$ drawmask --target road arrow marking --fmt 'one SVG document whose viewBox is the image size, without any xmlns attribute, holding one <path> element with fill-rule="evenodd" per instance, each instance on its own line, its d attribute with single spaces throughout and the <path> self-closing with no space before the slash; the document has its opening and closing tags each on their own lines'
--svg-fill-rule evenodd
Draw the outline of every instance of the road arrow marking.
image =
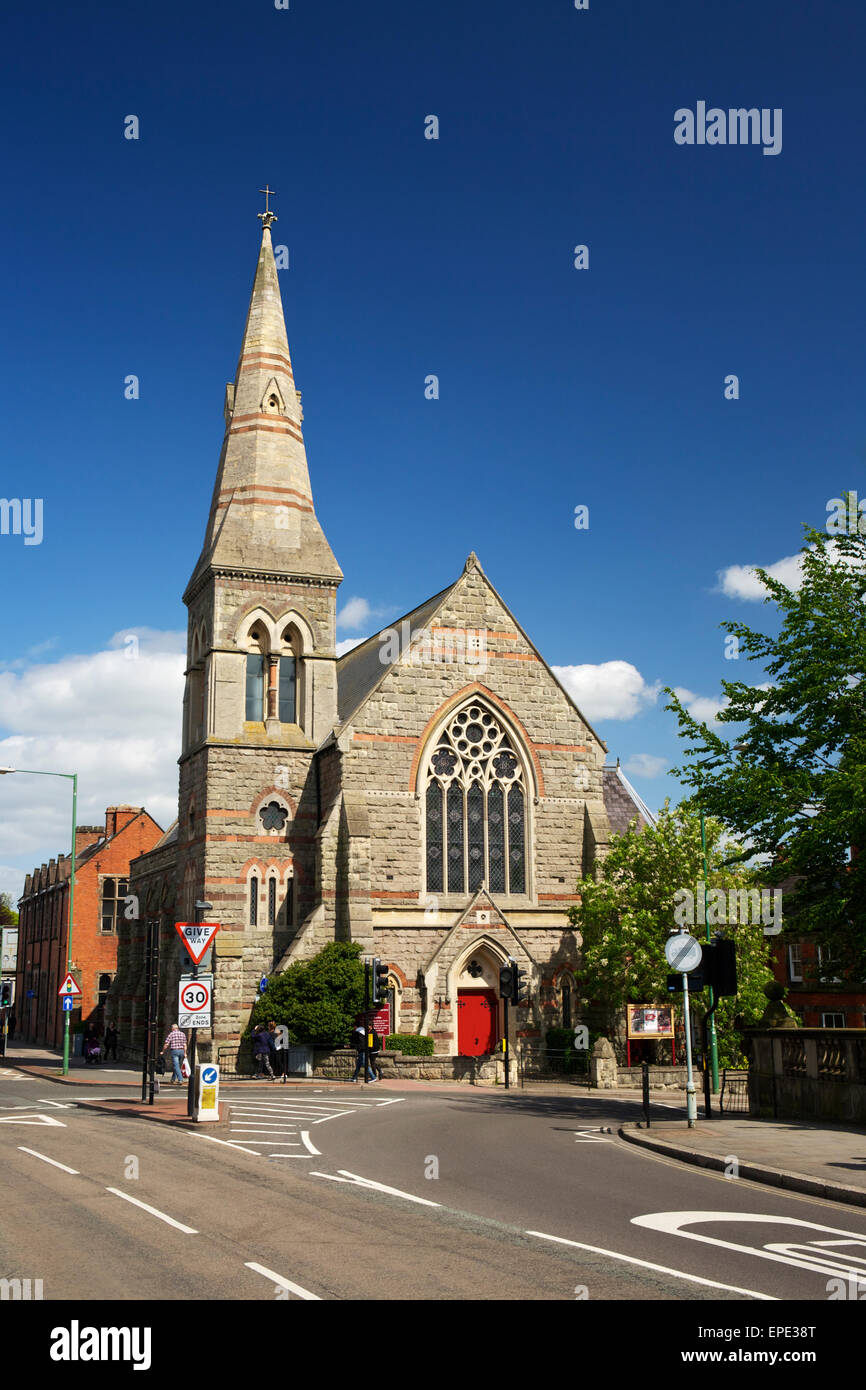
<svg viewBox="0 0 866 1390">
<path fill-rule="evenodd" d="M 54 1117 L 43 1114 L 36 1114 L 27 1116 L 8 1116 L 0 1117 L 0 1123 L 25 1124 L 39 1124 L 60 1127 L 66 1127 L 65 1124 Z"/>
<path fill-rule="evenodd" d="M 657 1212 L 633 1218 L 630 1224 L 738 1252 L 817 1273 L 862 1278 L 866 1248 L 866 1237 L 861 1233 L 796 1218 L 754 1213 L 703 1211 Z M 687 1226 L 708 1223 L 744 1223 L 755 1225 L 796 1228 L 785 1242 L 765 1242 L 759 1247 L 711 1236 L 683 1228 Z M 803 1230 L 844 1238 L 831 1241 L 805 1238 L 799 1233 Z"/>
<path fill-rule="evenodd" d="M 439 1203 L 410 1194 L 390 1186 L 378 1183 L 351 1173 L 346 1170 L 339 1170 L 340 1176 L 314 1172 L 311 1175 L 379 1191 L 430 1207 L 440 1207 Z"/>
</svg>

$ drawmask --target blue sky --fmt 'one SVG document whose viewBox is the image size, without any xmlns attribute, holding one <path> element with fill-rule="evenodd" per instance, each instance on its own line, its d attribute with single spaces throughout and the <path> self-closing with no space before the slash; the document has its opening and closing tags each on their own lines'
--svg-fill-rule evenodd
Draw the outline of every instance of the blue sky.
<svg viewBox="0 0 866 1390">
<path fill-rule="evenodd" d="M 277 189 L 275 241 L 290 248 L 281 282 L 318 514 L 346 576 L 340 595 L 372 615 L 339 635 L 360 638 L 452 581 L 471 550 L 550 663 L 566 669 L 592 720 L 651 807 L 679 790 L 665 773 L 681 749 L 658 686 L 683 687 L 712 708 L 722 679 L 752 675 L 724 657 L 723 618 L 773 625 L 755 584 L 732 566 L 772 565 L 799 550 L 803 521 L 823 525 L 827 501 L 848 486 L 866 494 L 862 149 L 866 20 L 861 5 L 748 0 L 717 6 L 558 0 L 447 0 L 430 7 L 389 0 L 292 0 L 289 11 L 261 1 L 114 6 L 83 2 L 7 10 L 1 103 L 4 123 L 4 497 L 43 499 L 43 543 L 0 535 L 3 631 L 0 659 L 0 763 L 81 771 L 81 819 L 99 821 L 108 801 L 144 803 L 166 825 L 176 791 L 180 597 L 200 547 L 222 435 L 223 385 L 233 376 L 257 252 L 263 182 Z M 23 869 L 66 846 L 67 784 L 8 776 L 0 781 L 0 888 L 18 894 Z M 675 144 L 674 111 L 698 105 L 782 109 L 782 149 Z M 123 633 L 139 632 L 144 661 L 124 663 Z M 124 400 L 124 377 L 140 377 L 140 400 Z M 574 245 L 589 245 L 589 270 L 574 269 Z M 140 139 L 124 140 L 124 117 L 138 115 Z M 439 376 L 440 399 L 424 399 L 425 376 Z M 724 378 L 738 375 L 740 399 L 725 400 Z M 578 504 L 589 506 L 589 530 L 573 527 Z M 439 140 L 423 138 L 429 114 L 440 118 Z"/>
</svg>

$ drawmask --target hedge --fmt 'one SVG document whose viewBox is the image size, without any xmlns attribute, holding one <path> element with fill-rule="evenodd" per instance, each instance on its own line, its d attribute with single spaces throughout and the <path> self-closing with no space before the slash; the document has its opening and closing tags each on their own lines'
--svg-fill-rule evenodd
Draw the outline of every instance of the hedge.
<svg viewBox="0 0 866 1390">
<path fill-rule="evenodd" d="M 420 1056 L 432 1056 L 434 1051 L 434 1040 L 430 1037 L 425 1035 L 403 1034 L 390 1034 L 385 1041 L 385 1048 L 390 1051 L 399 1051 L 407 1055 Z"/>
</svg>

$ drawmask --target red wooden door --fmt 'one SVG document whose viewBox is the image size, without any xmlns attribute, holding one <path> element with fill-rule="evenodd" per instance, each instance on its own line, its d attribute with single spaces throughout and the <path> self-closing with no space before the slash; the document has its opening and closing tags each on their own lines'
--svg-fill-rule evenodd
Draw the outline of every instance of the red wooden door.
<svg viewBox="0 0 866 1390">
<path fill-rule="evenodd" d="M 458 996 L 458 1051 L 460 1055 L 477 1056 L 492 1052 L 495 1048 L 497 1028 L 497 1007 L 495 991 L 459 991 Z"/>
</svg>

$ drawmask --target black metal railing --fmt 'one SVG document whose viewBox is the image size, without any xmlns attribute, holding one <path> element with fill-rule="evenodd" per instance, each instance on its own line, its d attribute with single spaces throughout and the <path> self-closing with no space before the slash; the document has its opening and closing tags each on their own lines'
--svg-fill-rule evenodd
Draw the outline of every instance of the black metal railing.
<svg viewBox="0 0 866 1390">
<path fill-rule="evenodd" d="M 749 1114 L 748 1074 L 739 1071 L 729 1074 L 727 1069 L 723 1069 L 719 1100 L 719 1110 L 721 1114 Z"/>
<path fill-rule="evenodd" d="M 529 1082 L 559 1083 L 590 1086 L 589 1052 L 569 1049 L 519 1048 L 517 1053 L 518 1079 L 521 1086 Z"/>
</svg>

